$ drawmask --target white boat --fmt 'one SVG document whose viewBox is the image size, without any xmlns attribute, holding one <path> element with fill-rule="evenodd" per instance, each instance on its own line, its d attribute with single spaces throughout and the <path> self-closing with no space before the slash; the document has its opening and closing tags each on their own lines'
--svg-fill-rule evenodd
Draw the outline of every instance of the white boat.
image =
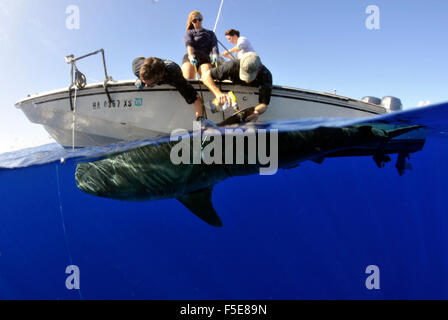
<svg viewBox="0 0 448 320">
<path fill-rule="evenodd" d="M 113 81 L 107 74 L 103 49 L 76 59 L 72 56 L 68 56 L 67 62 L 72 64 L 72 84 L 68 88 L 31 95 L 17 102 L 16 107 L 22 110 L 31 122 L 43 125 L 47 132 L 63 147 L 80 147 L 109 144 L 120 141 L 146 139 L 168 134 L 179 128 L 192 130 L 194 115 L 194 105 L 188 105 L 174 87 L 164 85 L 141 89 L 135 87 L 135 80 Z M 333 94 L 274 85 L 270 104 L 266 112 L 260 116 L 258 121 L 267 121 L 298 118 L 314 118 L 318 117 L 345 118 L 370 117 L 388 112 L 388 108 L 377 104 Z M 104 83 L 87 84 L 76 82 L 84 76 L 76 68 L 75 61 L 98 52 L 102 52 L 106 78 Z M 258 88 L 248 86 L 234 85 L 230 82 L 222 82 L 220 84 L 222 92 L 233 91 L 238 101 L 238 106 L 241 110 L 258 105 Z M 213 96 L 204 85 L 196 80 L 190 80 L 195 89 L 202 93 L 204 101 L 213 100 Z M 222 112 L 212 113 L 208 109 L 207 118 L 215 123 L 220 123 L 231 115 Z M 74 78 L 73 71 L 77 73 Z"/>
</svg>

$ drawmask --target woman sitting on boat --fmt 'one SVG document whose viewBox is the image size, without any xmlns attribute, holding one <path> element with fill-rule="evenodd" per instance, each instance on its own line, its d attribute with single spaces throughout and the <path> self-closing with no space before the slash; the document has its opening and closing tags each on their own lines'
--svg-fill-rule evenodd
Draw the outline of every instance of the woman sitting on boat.
<svg viewBox="0 0 448 320">
<path fill-rule="evenodd" d="M 213 31 L 208 30 L 202 27 L 202 22 L 203 18 L 201 13 L 198 11 L 192 11 L 189 15 L 187 23 L 187 28 L 184 39 L 187 50 L 187 54 L 184 55 L 182 63 L 182 70 L 183 76 L 187 79 L 194 79 L 196 70 L 201 75 L 205 72 L 211 69 L 211 63 L 216 64 L 218 61 L 219 54 L 217 38 Z M 212 54 L 212 59 L 210 59 L 210 54 Z"/>
</svg>

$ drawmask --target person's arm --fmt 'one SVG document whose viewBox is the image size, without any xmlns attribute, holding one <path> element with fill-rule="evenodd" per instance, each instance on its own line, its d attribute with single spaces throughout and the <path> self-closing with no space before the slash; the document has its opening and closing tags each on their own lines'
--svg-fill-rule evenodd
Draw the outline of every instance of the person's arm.
<svg viewBox="0 0 448 320">
<path fill-rule="evenodd" d="M 254 111 L 251 115 L 246 118 L 246 121 L 256 121 L 260 115 L 264 113 L 267 109 L 268 104 L 269 105 L 272 93 L 272 75 L 269 70 L 263 68 L 266 70 L 262 70 L 263 74 L 261 81 L 261 85 L 259 89 L 259 104 L 255 107 Z"/>
<path fill-rule="evenodd" d="M 267 109 L 267 104 L 263 103 L 259 103 L 255 108 L 253 113 L 246 118 L 246 121 L 250 122 L 251 121 L 257 121 L 259 117 L 259 115 L 263 114 Z"/>
<path fill-rule="evenodd" d="M 175 87 L 185 100 L 187 104 L 194 104 L 196 117 L 203 117 L 203 108 L 202 101 L 199 96 L 197 92 L 189 82 L 183 76 L 181 68 L 175 63 L 170 63 L 172 64 L 167 65 L 165 71 L 164 79 L 166 83 Z"/>
<path fill-rule="evenodd" d="M 218 62 L 219 55 L 218 42 L 215 34 L 213 31 L 209 31 L 211 34 L 211 46 L 212 60 L 212 64 L 217 64 Z"/>
<path fill-rule="evenodd" d="M 191 46 L 187 46 L 187 52 L 189 56 L 193 56 L 193 47 Z"/>
<path fill-rule="evenodd" d="M 184 36 L 184 42 L 187 49 L 187 53 L 189 61 L 193 64 L 193 60 L 195 57 L 194 55 L 193 40 L 192 34 L 189 29 L 187 31 Z"/>
<path fill-rule="evenodd" d="M 216 36 L 214 32 L 212 31 L 211 30 L 212 34 L 212 47 L 211 51 L 213 55 L 219 56 L 219 54 L 218 41 Z"/>
<path fill-rule="evenodd" d="M 238 46 L 236 46 L 230 49 L 231 50 L 226 50 L 226 51 L 222 53 L 222 55 L 230 59 L 232 58 L 231 54 L 229 53 L 235 53 L 239 51 L 240 49 L 239 50 Z"/>
<path fill-rule="evenodd" d="M 189 59 L 192 65 L 194 65 L 193 60 L 196 60 L 196 57 L 194 55 L 194 51 L 192 46 L 187 46 L 188 61 Z"/>
</svg>

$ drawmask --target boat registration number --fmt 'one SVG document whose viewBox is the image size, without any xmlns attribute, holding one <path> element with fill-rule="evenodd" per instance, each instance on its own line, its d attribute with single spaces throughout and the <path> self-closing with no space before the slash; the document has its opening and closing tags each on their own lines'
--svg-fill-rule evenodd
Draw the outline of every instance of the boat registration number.
<svg viewBox="0 0 448 320">
<path fill-rule="evenodd" d="M 99 101 L 93 101 L 92 104 L 92 109 L 94 110 L 105 109 L 122 108 L 141 107 L 143 104 L 143 98 L 137 98 L 133 99 L 114 99 L 110 101 L 109 100 Z"/>
</svg>

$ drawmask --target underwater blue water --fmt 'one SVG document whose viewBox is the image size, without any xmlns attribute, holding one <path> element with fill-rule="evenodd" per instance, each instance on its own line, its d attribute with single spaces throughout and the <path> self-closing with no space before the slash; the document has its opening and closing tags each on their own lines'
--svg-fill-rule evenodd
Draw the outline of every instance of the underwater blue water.
<svg viewBox="0 0 448 320">
<path fill-rule="evenodd" d="M 279 171 L 273 176 L 252 175 L 224 180 L 214 187 L 213 203 L 224 224 L 222 228 L 211 227 L 199 219 L 175 199 L 144 202 L 128 202 L 95 197 L 78 190 L 74 177 L 77 162 L 146 144 L 152 141 L 131 142 L 108 147 L 65 150 L 54 144 L 13 153 L 0 155 L 0 298 L 5 299 L 431 299 L 448 298 L 448 187 L 448 121 L 448 103 L 380 117 L 383 122 L 427 125 L 429 134 L 423 149 L 410 155 L 413 168 L 400 177 L 394 165 L 397 155 L 383 168 L 378 168 L 371 157 L 347 157 L 326 159 L 322 164 L 308 161 L 293 169 Z M 345 125 L 349 120 L 310 119 L 276 123 L 283 130 Z M 80 271 L 80 290 L 67 290 L 65 283 L 68 276 L 65 271 L 68 265 L 77 265 Z M 366 289 L 366 268 L 375 264 L 380 270 L 380 289 Z"/>
</svg>

